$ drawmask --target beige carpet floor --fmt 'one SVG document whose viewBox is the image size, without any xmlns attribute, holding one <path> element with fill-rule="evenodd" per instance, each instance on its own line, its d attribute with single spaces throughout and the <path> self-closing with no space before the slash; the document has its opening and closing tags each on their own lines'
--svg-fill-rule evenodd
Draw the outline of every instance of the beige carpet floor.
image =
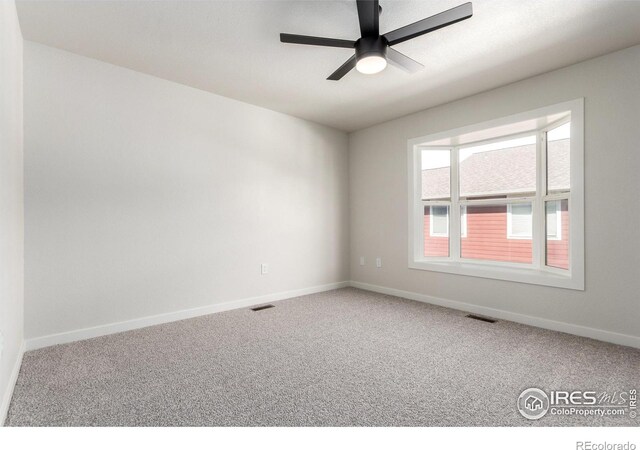
<svg viewBox="0 0 640 450">
<path fill-rule="evenodd" d="M 610 393 L 640 388 L 640 350 L 503 321 L 488 323 L 466 318 L 463 312 L 351 288 L 347 288 L 278 302 L 275 307 L 257 312 L 241 309 L 33 351 L 25 354 L 6 424 L 13 426 L 370 426 L 467 426 L 640 425 L 640 418 L 620 417 L 547 416 L 535 421 L 523 418 L 516 409 L 517 396 L 526 388 L 606 391 Z"/>
</svg>

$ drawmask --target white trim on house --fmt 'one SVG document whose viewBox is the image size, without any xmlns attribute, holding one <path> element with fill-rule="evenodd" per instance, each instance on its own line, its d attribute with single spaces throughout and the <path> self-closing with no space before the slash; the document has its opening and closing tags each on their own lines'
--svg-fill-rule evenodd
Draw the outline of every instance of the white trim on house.
<svg viewBox="0 0 640 450">
<path fill-rule="evenodd" d="M 512 211 L 512 207 L 518 203 L 511 203 L 507 205 L 507 239 L 512 239 L 516 240 L 520 239 L 527 240 L 531 240 L 533 235 L 533 229 L 534 225 L 532 222 L 532 228 L 531 233 L 519 235 L 513 233 Z M 545 231 L 546 239 L 554 241 L 561 240 L 562 238 L 562 227 L 561 204 L 559 200 L 549 200 L 545 201 L 545 215 L 547 215 L 546 204 L 552 201 L 556 201 L 556 231 L 555 235 L 549 236 Z"/>
<path fill-rule="evenodd" d="M 447 218 L 447 222 L 446 233 L 434 233 L 433 229 L 433 216 L 434 218 L 433 209 L 434 207 L 443 206 L 449 206 L 449 202 L 445 202 L 446 204 L 439 205 L 437 202 L 429 202 L 429 209 L 430 219 L 429 230 L 430 236 L 435 237 L 449 237 L 450 225 L 450 221 L 451 211 L 448 210 Z M 466 214 L 467 206 L 462 204 L 461 209 L 460 217 L 461 229 L 461 237 L 463 238 L 467 237 L 467 212 Z"/>
<path fill-rule="evenodd" d="M 573 289 L 584 291 L 584 100 L 581 98 L 531 111 L 408 140 L 408 185 L 409 189 L 408 204 L 408 264 L 409 268 Z M 474 146 L 481 141 L 460 143 L 462 136 L 500 127 L 500 135 L 482 139 L 482 143 L 537 133 L 536 196 L 531 197 L 479 200 L 459 199 L 458 153 L 461 146 Z M 531 201 L 533 214 L 532 235 L 532 264 L 463 259 L 460 255 L 460 206 L 472 204 L 505 204 Z M 571 212 L 569 254 L 569 270 L 557 269 L 545 265 L 546 244 L 545 233 L 545 201 L 567 198 Z M 571 120 L 570 169 L 570 192 L 557 194 L 546 194 L 546 131 Z M 432 149 L 442 149 L 448 144 L 451 151 L 451 201 L 443 202 L 426 201 L 422 199 L 422 180 L 421 161 L 422 151 Z M 432 204 L 450 204 L 449 216 L 450 246 L 449 257 L 424 257 L 423 211 L 419 209 Z M 523 123 L 528 123 L 536 129 L 523 129 Z"/>
<path fill-rule="evenodd" d="M 514 234 L 513 229 L 513 218 L 512 207 L 518 204 L 507 204 L 507 239 L 524 240 L 531 240 L 533 236 L 533 228 L 534 226 L 532 221 L 531 225 L 531 232 L 528 234 Z"/>
<path fill-rule="evenodd" d="M 434 231 L 433 220 L 434 216 L 433 209 L 435 207 L 446 207 L 443 205 L 429 205 L 429 218 L 430 222 L 429 226 L 430 226 L 429 230 L 430 236 L 437 237 L 449 237 L 449 228 L 450 224 L 449 217 L 449 211 L 447 207 L 446 224 L 446 231 L 443 233 L 438 233 Z"/>
<path fill-rule="evenodd" d="M 461 227 L 460 233 L 461 238 L 466 238 L 467 236 L 467 205 L 461 205 L 460 219 Z"/>
<path fill-rule="evenodd" d="M 319 286 L 275 293 L 254 297 L 236 300 L 156 315 L 143 317 L 131 320 L 107 324 L 38 337 L 26 339 L 26 351 L 112 334 L 195 317 L 241 308 L 245 308 L 265 303 L 342 288 L 350 285 L 349 281 L 344 281 Z"/>
</svg>

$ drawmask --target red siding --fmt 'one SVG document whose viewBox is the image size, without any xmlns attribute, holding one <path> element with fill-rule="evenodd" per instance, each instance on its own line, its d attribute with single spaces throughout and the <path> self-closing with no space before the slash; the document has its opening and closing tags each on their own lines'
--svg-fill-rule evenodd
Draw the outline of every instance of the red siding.
<svg viewBox="0 0 640 450">
<path fill-rule="evenodd" d="M 427 214 L 424 218 L 424 256 L 449 256 L 449 237 L 438 237 L 429 235 L 429 217 Z"/>
<path fill-rule="evenodd" d="M 507 239 L 507 205 L 494 206 L 467 207 L 467 237 L 462 239 L 461 246 L 461 258 L 480 259 L 500 261 L 531 263 L 532 259 L 532 241 L 528 239 Z"/>
<path fill-rule="evenodd" d="M 424 256 L 431 257 L 445 256 L 444 257 L 449 256 L 449 237 L 442 237 L 430 236 L 430 208 L 425 208 L 424 223 Z"/>
<path fill-rule="evenodd" d="M 449 256 L 449 237 L 437 236 L 431 236 L 431 219 L 430 215 L 431 209 L 427 206 L 424 210 L 424 256 Z"/>
<path fill-rule="evenodd" d="M 461 245 L 461 257 L 471 259 L 532 263 L 532 239 L 507 239 L 507 206 L 501 206 L 467 207 L 467 237 L 462 238 Z M 548 264 L 557 267 L 568 268 L 568 252 L 569 218 L 565 203 L 563 204 L 562 215 L 562 240 L 548 241 Z M 448 237 L 434 237 L 430 235 L 429 209 L 426 208 L 424 218 L 424 256 L 448 256 Z"/>
</svg>

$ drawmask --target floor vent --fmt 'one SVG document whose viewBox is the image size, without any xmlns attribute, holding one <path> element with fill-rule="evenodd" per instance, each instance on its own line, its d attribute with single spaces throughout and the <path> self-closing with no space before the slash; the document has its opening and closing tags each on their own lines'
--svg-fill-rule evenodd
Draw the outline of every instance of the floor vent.
<svg viewBox="0 0 640 450">
<path fill-rule="evenodd" d="M 260 311 L 266 309 L 272 308 L 275 306 L 273 305 L 262 305 L 264 306 L 254 307 L 256 308 L 251 308 L 252 311 Z"/>
<path fill-rule="evenodd" d="M 476 320 L 482 321 L 490 323 L 494 323 L 497 321 L 494 319 L 477 315 L 473 314 L 469 314 L 465 316 L 468 318 L 470 318 Z"/>
</svg>

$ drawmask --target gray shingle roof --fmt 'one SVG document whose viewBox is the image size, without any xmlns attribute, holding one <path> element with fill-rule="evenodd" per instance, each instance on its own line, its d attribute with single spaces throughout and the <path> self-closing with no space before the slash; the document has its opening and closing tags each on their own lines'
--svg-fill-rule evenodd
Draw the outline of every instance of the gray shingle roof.
<svg viewBox="0 0 640 450">
<path fill-rule="evenodd" d="M 534 192 L 536 184 L 535 157 L 535 144 L 476 153 L 463 160 L 460 164 L 460 190 L 461 196 L 474 197 L 500 195 L 511 193 L 521 193 Z M 565 139 L 551 142 L 548 147 L 548 181 L 550 189 L 568 189 L 570 185 L 569 174 L 569 155 L 570 139 Z M 449 167 L 429 169 L 422 170 L 422 199 L 440 199 L 449 197 Z"/>
</svg>

